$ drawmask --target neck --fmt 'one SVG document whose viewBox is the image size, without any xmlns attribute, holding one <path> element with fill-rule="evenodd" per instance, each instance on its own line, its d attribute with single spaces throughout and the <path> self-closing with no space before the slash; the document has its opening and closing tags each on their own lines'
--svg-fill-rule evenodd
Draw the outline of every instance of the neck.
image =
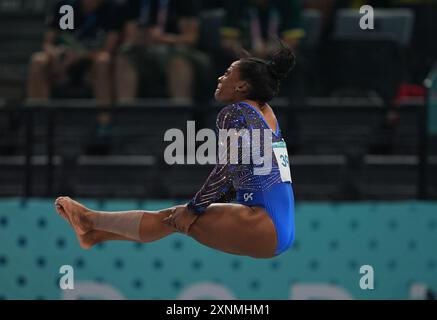
<svg viewBox="0 0 437 320">
<path fill-rule="evenodd" d="M 267 106 L 267 103 L 262 104 L 256 101 L 248 99 L 245 99 L 241 101 L 251 105 L 256 108 L 260 110 L 260 111 Z"/>
</svg>

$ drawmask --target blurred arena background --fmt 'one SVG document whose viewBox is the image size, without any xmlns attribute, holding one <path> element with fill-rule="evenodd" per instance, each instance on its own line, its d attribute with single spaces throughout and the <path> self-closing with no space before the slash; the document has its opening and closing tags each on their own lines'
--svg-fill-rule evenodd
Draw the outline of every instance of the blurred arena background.
<svg viewBox="0 0 437 320">
<path fill-rule="evenodd" d="M 163 33 L 187 35 L 180 43 L 149 32 L 159 21 L 159 10 L 154 19 L 144 15 L 144 1 L 83 0 L 90 12 L 74 18 L 79 31 L 65 32 L 56 29 L 58 1 L 40 0 L 0 0 L 0 299 L 187 299 L 206 298 L 237 299 L 434 299 L 437 291 L 437 120 L 437 0 L 348 1 L 336 0 L 236 1 L 170 1 Z M 187 121 L 196 120 L 196 129 L 213 128 L 220 106 L 212 101 L 216 80 L 235 57 L 236 48 L 243 46 L 257 56 L 269 55 L 254 45 L 253 21 L 261 27 L 261 39 L 273 31 L 295 49 L 299 62 L 289 81 L 284 82 L 279 96 L 272 103 L 289 149 L 296 202 L 296 242 L 292 249 L 278 258 L 262 261 L 218 253 L 178 234 L 152 244 L 106 243 L 88 251 L 81 250 L 70 227 L 53 211 L 54 197 L 65 194 L 82 200 L 89 206 L 101 210 L 141 209 L 156 210 L 188 201 L 201 186 L 211 167 L 203 165 L 167 165 L 164 160 L 164 131 L 176 127 L 186 133 Z M 75 290 L 59 289 L 60 266 L 71 265 L 75 271 Z M 372 265 L 375 272 L 375 290 L 362 290 L 359 285 L 361 265 Z M 360 30 L 360 6 L 367 4 L 375 9 L 374 30 Z M 269 6 L 285 6 L 289 11 L 270 14 Z M 81 1 L 62 1 L 79 8 Z M 190 28 L 181 27 L 180 21 L 190 22 Z M 283 18 L 278 25 L 272 16 Z"/>
</svg>

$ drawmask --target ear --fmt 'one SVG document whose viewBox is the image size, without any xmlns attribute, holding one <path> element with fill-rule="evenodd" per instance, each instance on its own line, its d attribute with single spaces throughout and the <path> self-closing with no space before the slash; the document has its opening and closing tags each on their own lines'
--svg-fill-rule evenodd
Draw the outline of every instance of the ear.
<svg viewBox="0 0 437 320">
<path fill-rule="evenodd" d="M 236 87 L 236 91 L 243 93 L 245 93 L 249 92 L 250 88 L 250 86 L 248 82 L 246 81 L 238 81 Z"/>
</svg>

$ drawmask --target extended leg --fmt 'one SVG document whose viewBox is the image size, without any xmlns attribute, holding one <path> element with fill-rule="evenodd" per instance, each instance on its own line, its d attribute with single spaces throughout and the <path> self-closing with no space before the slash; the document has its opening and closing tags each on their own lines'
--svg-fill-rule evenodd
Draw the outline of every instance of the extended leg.
<svg viewBox="0 0 437 320">
<path fill-rule="evenodd" d="M 250 256 L 257 258 L 269 258 L 274 256 L 277 243 L 275 228 L 272 221 L 263 208 L 250 208 L 246 206 L 234 204 L 212 204 L 197 220 L 191 228 L 188 235 L 204 245 L 227 253 Z M 95 230 L 95 222 L 102 214 L 110 218 L 115 213 L 106 213 L 91 211 L 77 202 L 67 197 L 62 197 L 55 200 L 63 209 L 58 209 L 59 213 L 67 216 L 67 220 L 71 223 L 78 236 L 84 236 Z M 177 231 L 163 221 L 176 209 L 170 208 L 156 212 L 141 211 L 142 213 L 139 229 L 140 240 L 135 241 L 149 242 L 158 240 Z M 102 237 L 94 241 L 117 240 L 129 240 L 127 236 L 120 237 L 106 233 L 94 234 L 88 236 Z M 124 213 L 127 220 L 129 215 L 137 211 L 119 212 L 118 220 Z M 115 224 L 112 233 L 119 235 L 125 230 L 118 230 Z"/>
<path fill-rule="evenodd" d="M 116 93 L 117 101 L 123 103 L 128 103 L 133 101 L 137 97 L 138 77 L 137 73 L 131 63 L 125 55 L 119 54 L 116 59 L 115 78 Z"/>
<path fill-rule="evenodd" d="M 48 100 L 50 95 L 50 82 L 49 77 L 50 65 L 50 58 L 48 54 L 44 52 L 37 52 L 32 55 L 30 63 L 29 77 L 28 79 L 27 90 L 28 98 L 33 99 L 44 100 Z"/>
<path fill-rule="evenodd" d="M 56 201 L 56 211 L 69 222 L 78 236 L 83 236 L 94 231 L 101 231 L 98 234 L 94 233 L 93 236 L 100 235 L 107 240 L 116 235 L 116 240 L 128 240 L 145 242 L 149 242 L 157 240 L 177 231 L 173 228 L 162 221 L 171 214 L 173 208 L 162 210 L 157 212 L 145 211 L 106 212 L 93 211 L 68 197 L 59 197 Z"/>
<path fill-rule="evenodd" d="M 106 52 L 102 52 L 96 56 L 93 60 L 93 84 L 94 94 L 97 101 L 100 106 L 104 106 L 106 107 L 110 105 L 112 101 L 112 89 L 111 58 L 110 54 Z"/>
<path fill-rule="evenodd" d="M 194 78 L 192 67 L 189 61 L 188 61 L 182 57 L 178 56 L 172 59 L 169 63 L 167 74 L 169 91 L 171 98 L 177 98 L 192 99 L 192 89 Z"/>
</svg>

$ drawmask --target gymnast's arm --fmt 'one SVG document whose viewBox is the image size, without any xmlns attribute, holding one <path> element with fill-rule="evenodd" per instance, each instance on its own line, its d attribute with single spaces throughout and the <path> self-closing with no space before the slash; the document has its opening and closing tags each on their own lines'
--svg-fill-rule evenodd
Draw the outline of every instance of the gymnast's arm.
<svg viewBox="0 0 437 320">
<path fill-rule="evenodd" d="M 226 148 L 219 148 L 217 159 L 217 163 L 204 184 L 191 201 L 187 204 L 187 208 L 197 214 L 202 214 L 210 204 L 217 202 L 230 202 L 235 196 L 235 191 L 233 187 L 233 180 L 238 171 L 238 164 L 231 164 L 229 155 L 230 151 L 228 139 L 225 141 L 219 141 L 219 144 L 226 144 Z M 245 128 L 244 119 L 234 105 L 224 107 L 217 117 L 217 131 L 221 129 L 237 129 L 233 132 L 237 135 L 239 130 Z M 241 141 L 238 138 L 238 154 L 240 158 Z M 240 164 L 242 159 L 237 159 Z"/>
</svg>

